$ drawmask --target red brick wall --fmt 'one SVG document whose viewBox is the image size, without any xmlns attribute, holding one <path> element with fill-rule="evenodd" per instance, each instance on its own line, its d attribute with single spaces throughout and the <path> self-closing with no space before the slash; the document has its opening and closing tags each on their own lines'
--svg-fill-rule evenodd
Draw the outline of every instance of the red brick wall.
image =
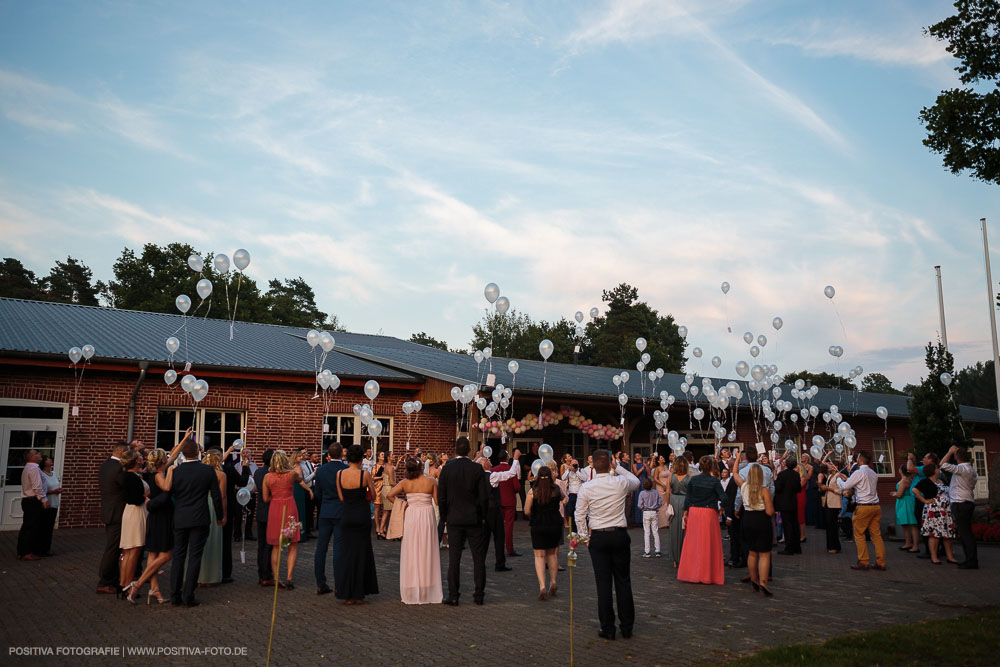
<svg viewBox="0 0 1000 667">
<path fill-rule="evenodd" d="M 127 435 L 128 402 L 138 376 L 138 368 L 134 374 L 95 371 L 91 369 L 83 376 L 78 395 L 79 416 L 68 418 L 62 479 L 65 491 L 61 502 L 60 527 L 98 526 L 100 506 L 97 476 L 100 465 L 109 455 L 113 444 Z M 313 384 L 207 378 L 211 391 L 198 407 L 245 410 L 247 415 L 245 440 L 257 455 L 268 447 L 289 449 L 302 446 L 316 452 L 322 447 L 323 400 L 313 398 Z M 29 399 L 72 403 L 74 379 L 70 370 L 41 368 L 31 369 L 0 367 L 0 397 Z M 163 381 L 162 372 L 149 373 L 137 396 L 134 436 L 152 447 L 156 441 L 156 417 L 160 406 L 191 406 L 191 398 L 181 390 L 178 382 L 169 388 Z M 421 447 L 424 452 L 452 452 L 455 435 L 454 405 L 425 406 L 419 416 L 411 415 L 411 448 Z M 394 417 L 393 453 L 405 452 L 407 418 L 401 411 L 402 402 L 414 399 L 415 390 L 383 389 L 375 401 L 376 414 Z M 354 404 L 368 402 L 359 387 L 342 387 L 330 404 L 330 413 L 351 413 Z"/>
</svg>

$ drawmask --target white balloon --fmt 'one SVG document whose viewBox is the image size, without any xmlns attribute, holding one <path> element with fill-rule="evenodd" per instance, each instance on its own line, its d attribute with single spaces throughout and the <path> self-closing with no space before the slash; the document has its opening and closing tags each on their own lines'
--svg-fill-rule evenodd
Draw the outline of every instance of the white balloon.
<svg viewBox="0 0 1000 667">
<path fill-rule="evenodd" d="M 335 391 L 341 386 L 341 382 L 338 376 L 332 373 L 329 377 L 328 387 L 330 391 Z"/>
<path fill-rule="evenodd" d="M 196 286 L 196 290 L 201 299 L 206 299 L 212 294 L 213 286 L 209 279 L 204 279 L 199 280 Z"/>
<path fill-rule="evenodd" d="M 365 405 L 360 409 L 359 417 L 363 425 L 369 425 L 372 421 L 374 417 L 373 412 L 369 406 Z"/>
<path fill-rule="evenodd" d="M 368 430 L 369 434 L 374 438 L 378 438 L 382 434 L 383 428 L 382 422 L 373 418 L 367 425 Z"/>
<path fill-rule="evenodd" d="M 186 393 L 190 393 L 192 391 L 193 385 L 197 382 L 197 378 L 193 375 L 189 374 L 182 377 L 181 382 L 181 387 Z"/>
<path fill-rule="evenodd" d="M 87 360 L 91 359 L 94 355 L 96 351 L 93 345 L 88 344 L 81 347 L 81 352 L 83 359 Z"/>
<path fill-rule="evenodd" d="M 658 379 L 662 379 L 665 373 L 664 369 L 660 368 L 655 369 L 655 373 Z"/>
<path fill-rule="evenodd" d="M 748 331 L 743 334 L 743 339 L 747 345 L 752 344 L 754 337 L 752 333 Z"/>
<path fill-rule="evenodd" d="M 328 332 L 325 331 L 320 333 L 319 343 L 324 352 L 329 352 L 333 350 L 335 346 L 335 338 Z"/>
<path fill-rule="evenodd" d="M 312 329 L 307 332 L 306 337 L 307 342 L 311 348 L 315 348 L 319 344 L 320 340 L 320 334 L 316 329 Z"/>
<path fill-rule="evenodd" d="M 780 317 L 775 317 L 772 321 L 772 325 L 775 330 L 780 330 L 783 325 L 783 319 Z"/>
<path fill-rule="evenodd" d="M 500 296 L 495 303 L 495 308 L 498 313 L 502 315 L 506 313 L 510 306 L 510 302 L 508 298 Z"/>
<path fill-rule="evenodd" d="M 589 312 L 589 314 L 591 318 L 595 318 L 599 316 L 599 309 L 596 307 L 592 307 Z"/>
<path fill-rule="evenodd" d="M 459 401 L 462 393 L 462 391 L 458 386 L 453 386 L 450 391 L 451 398 L 455 401 Z"/>
<path fill-rule="evenodd" d="M 619 402 L 621 406 L 625 406 L 627 404 L 628 400 L 628 395 L 624 393 L 620 393 L 618 397 L 618 402 Z"/>
<path fill-rule="evenodd" d="M 695 408 L 692 414 L 695 420 L 700 421 L 704 418 L 704 414 L 705 414 L 703 409 L 699 407 L 700 408 Z"/>
<path fill-rule="evenodd" d="M 724 294 L 727 294 L 730 290 L 730 284 L 727 282 L 723 282 L 721 285 L 721 289 Z"/>
<path fill-rule="evenodd" d="M 630 375 L 627 371 L 623 371 L 620 375 L 620 376 L 622 383 L 626 383 L 630 380 Z"/>
<path fill-rule="evenodd" d="M 741 378 L 745 378 L 750 371 L 750 367 L 746 362 L 741 360 L 736 364 L 735 369 L 737 373 Z"/>
<path fill-rule="evenodd" d="M 204 268 L 204 261 L 201 256 L 196 254 L 191 254 L 187 260 L 190 268 L 196 272 L 201 272 Z"/>
<path fill-rule="evenodd" d="M 645 364 L 649 364 L 651 360 L 651 356 L 647 353 L 643 353 L 641 356 L 641 361 Z"/>
<path fill-rule="evenodd" d="M 180 342 L 178 338 L 172 336 L 167 338 L 165 344 L 168 351 L 171 355 L 175 354 L 178 350 L 180 346 Z"/>
<path fill-rule="evenodd" d="M 422 402 L 418 400 L 413 402 L 414 408 L 414 412 L 420 412 L 422 409 Z"/>
<path fill-rule="evenodd" d="M 188 296 L 184 295 L 179 295 L 175 300 L 175 305 L 182 314 L 186 314 L 190 308 L 191 304 L 191 300 Z"/>
<path fill-rule="evenodd" d="M 195 402 L 199 402 L 205 398 L 209 390 L 209 385 L 205 380 L 199 379 L 191 386 L 191 394 Z"/>
<path fill-rule="evenodd" d="M 250 262 L 250 253 L 244 249 L 237 249 L 233 255 L 233 263 L 240 272 L 246 269 Z"/>
<path fill-rule="evenodd" d="M 879 418 L 886 420 L 888 416 L 888 410 L 884 406 L 880 406 L 876 408 L 876 413 Z"/>
<path fill-rule="evenodd" d="M 756 365 L 751 368 L 751 375 L 753 379 L 759 382 L 763 380 L 765 376 L 765 373 L 763 367 L 759 365 Z"/>
<path fill-rule="evenodd" d="M 548 339 L 543 339 L 539 344 L 539 352 L 543 359 L 543 360 L 547 360 L 552 354 L 554 350 L 553 343 Z"/>
<path fill-rule="evenodd" d="M 584 318 L 584 313 L 581 311 L 576 311 L 575 315 L 574 313 L 574 318 L 578 323 L 582 323 L 582 322 Z"/>
<path fill-rule="evenodd" d="M 480 364 L 484 361 L 485 357 L 482 351 L 476 350 L 473 355 L 473 357 L 478 366 Z"/>
<path fill-rule="evenodd" d="M 682 339 L 686 339 L 688 334 L 688 328 L 682 325 L 677 327 L 678 334 Z"/>
<path fill-rule="evenodd" d="M 486 285 L 484 289 L 484 295 L 487 300 L 490 304 L 494 304 L 500 296 L 500 290 L 497 284 L 491 282 Z"/>
<path fill-rule="evenodd" d="M 511 360 L 508 364 L 508 370 L 512 375 L 516 375 L 519 369 L 519 363 L 515 360 Z"/>
<path fill-rule="evenodd" d="M 164 375 L 164 379 L 165 383 L 169 386 L 173 384 L 177 380 L 177 375 L 176 371 L 172 369 L 168 369 Z"/>
<path fill-rule="evenodd" d="M 940 376 L 940 380 L 942 384 L 949 387 L 953 380 L 953 376 L 947 372 L 943 372 Z"/>
<path fill-rule="evenodd" d="M 762 334 L 757 337 L 757 342 L 760 347 L 765 347 L 767 343 L 767 339 L 765 335 Z"/>
<path fill-rule="evenodd" d="M 645 338 L 641 337 L 638 337 L 635 342 L 635 347 L 641 352 L 645 350 L 647 346 L 647 342 Z"/>
<path fill-rule="evenodd" d="M 636 369 L 641 372 L 645 370 L 645 364 L 641 361 L 640 361 L 636 363 Z"/>
<path fill-rule="evenodd" d="M 693 356 L 694 356 L 698 358 L 702 357 L 703 352 L 702 351 L 700 347 L 694 347 L 692 351 Z"/>
<path fill-rule="evenodd" d="M 220 253 L 215 256 L 213 262 L 214 267 L 217 272 L 223 274 L 227 273 L 230 268 L 230 261 L 227 255 Z"/>
<path fill-rule="evenodd" d="M 554 454 L 553 449 L 550 444 L 543 444 L 539 447 L 538 454 L 541 460 L 546 463 L 552 459 Z"/>
<path fill-rule="evenodd" d="M 834 287 L 828 284 L 824 289 L 824 295 L 829 299 L 833 299 L 835 295 L 836 291 Z"/>
<path fill-rule="evenodd" d="M 492 457 L 493 452 L 492 447 L 488 446 L 484 446 L 482 452 L 484 457 L 488 459 Z"/>
<path fill-rule="evenodd" d="M 358 404 L 354 404 L 353 408 L 352 408 L 354 416 L 359 416 L 362 406 Z"/>
<path fill-rule="evenodd" d="M 712 365 L 716 368 L 720 367 L 722 363 L 722 359 L 718 356 L 714 356 L 711 361 Z"/>
<path fill-rule="evenodd" d="M 750 347 L 749 352 L 751 356 L 755 358 L 760 354 L 760 350 L 758 346 L 754 345 Z"/>
</svg>

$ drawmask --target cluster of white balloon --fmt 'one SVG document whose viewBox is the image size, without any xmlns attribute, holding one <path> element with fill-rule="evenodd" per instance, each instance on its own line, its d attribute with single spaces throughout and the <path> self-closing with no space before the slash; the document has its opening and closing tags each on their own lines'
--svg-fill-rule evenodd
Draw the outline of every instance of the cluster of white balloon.
<svg viewBox="0 0 1000 667">
<path fill-rule="evenodd" d="M 419 414 L 422 409 L 423 405 L 421 401 L 418 400 L 414 401 L 407 401 L 402 404 L 401 409 L 406 417 L 407 432 L 406 439 L 406 450 L 410 450 L 411 425 L 412 427 L 411 419 L 418 421 L 419 419 Z"/>
<path fill-rule="evenodd" d="M 533 478 L 538 476 L 538 472 L 542 467 L 547 466 L 549 462 L 553 460 L 554 450 L 549 444 L 542 444 L 538 450 L 538 458 L 531 464 L 530 471 L 531 475 Z"/>
<path fill-rule="evenodd" d="M 310 346 L 313 356 L 316 378 L 314 399 L 319 396 L 319 387 L 325 391 L 331 387 L 334 392 L 340 385 L 340 379 L 331 374 L 326 375 L 328 387 L 323 387 L 320 378 L 325 375 L 324 365 L 329 353 L 333 351 L 336 342 L 334 336 L 328 332 L 311 329 L 306 333 L 306 342 Z"/>
<path fill-rule="evenodd" d="M 582 342 L 585 335 L 585 327 L 583 326 L 584 314 L 581 310 L 574 313 L 574 319 L 576 323 L 574 333 L 576 341 L 575 346 L 575 353 L 579 353 L 581 350 Z M 590 318 L 593 320 L 597 318 L 600 312 L 597 307 L 592 307 L 589 311 Z"/>
<path fill-rule="evenodd" d="M 235 319 L 238 303 L 239 291 L 242 283 L 243 271 L 248 267 L 251 258 L 249 252 L 244 249 L 238 249 L 233 253 L 232 262 L 239 274 L 239 278 L 234 303 L 231 310 L 228 291 L 228 277 L 231 265 L 229 256 L 221 253 L 215 255 L 212 259 L 214 270 L 221 275 L 225 289 L 227 310 L 227 317 L 230 321 L 230 340 L 233 340 Z M 197 311 L 213 293 L 213 283 L 203 276 L 196 285 L 196 291 L 201 300 L 196 310 Z M 205 261 L 199 254 L 191 254 L 188 259 L 188 265 L 194 272 L 204 275 Z M 191 306 L 191 299 L 186 295 L 180 295 L 175 300 L 175 304 L 182 314 L 186 314 Z M 206 317 L 210 310 L 211 302 L 206 313 Z"/>
<path fill-rule="evenodd" d="M 96 351 L 94 346 L 90 344 L 86 344 L 81 347 L 72 346 L 68 351 L 68 356 L 72 364 L 74 371 L 74 390 L 73 405 L 70 412 L 74 416 L 78 416 L 79 412 L 79 408 L 77 404 L 78 391 L 82 381 L 86 366 L 89 364 Z M 77 376 L 78 363 L 83 359 L 85 363 Z"/>
</svg>

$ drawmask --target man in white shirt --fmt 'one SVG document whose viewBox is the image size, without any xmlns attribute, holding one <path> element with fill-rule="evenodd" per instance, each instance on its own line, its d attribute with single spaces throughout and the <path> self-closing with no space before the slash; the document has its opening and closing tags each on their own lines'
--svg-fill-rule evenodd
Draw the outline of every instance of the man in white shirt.
<svg viewBox="0 0 1000 667">
<path fill-rule="evenodd" d="M 44 511 L 49 505 L 39 466 L 42 456 L 37 450 L 32 449 L 25 452 L 25 464 L 21 477 L 21 496 L 20 503 L 22 511 L 22 521 L 17 540 L 17 559 L 22 560 L 38 560 L 40 556 L 41 531 Z"/>
<path fill-rule="evenodd" d="M 959 569 L 978 569 L 978 558 L 976 541 L 972 531 L 972 524 L 974 508 L 974 490 L 978 480 L 978 474 L 970 463 L 968 449 L 952 446 L 940 463 L 940 467 L 952 475 L 949 492 L 953 517 L 965 555 L 964 561 L 958 564 Z M 948 461 L 953 455 L 958 465 Z"/>
<path fill-rule="evenodd" d="M 870 467 L 872 456 L 868 451 L 861 451 L 857 453 L 858 461 L 858 468 L 845 482 L 839 483 L 841 488 L 852 493 L 855 499 L 856 507 L 853 514 L 853 524 L 854 538 L 858 555 L 858 562 L 850 567 L 856 570 L 869 570 L 869 559 L 865 531 L 869 533 L 875 550 L 876 562 L 871 569 L 886 570 L 885 550 L 880 531 L 881 509 L 877 493 L 878 474 Z"/>
<path fill-rule="evenodd" d="M 590 534 L 589 550 L 594 570 L 598 595 L 598 610 L 601 627 L 599 637 L 613 640 L 616 634 L 614 608 L 612 602 L 612 581 L 614 585 L 622 636 L 627 639 L 632 636 L 635 615 L 630 576 L 630 539 L 626 529 L 625 507 L 628 494 L 637 491 L 640 484 L 637 477 L 620 465 L 611 473 L 611 453 L 606 450 L 597 450 L 592 455 L 594 477 L 579 488 L 575 517 L 579 532 L 584 535 Z"/>
<path fill-rule="evenodd" d="M 576 532 L 575 515 L 574 517 L 578 494 L 580 488 L 582 484 L 590 480 L 593 472 L 588 467 L 583 470 L 579 470 L 579 462 L 574 458 L 570 465 L 563 474 L 561 479 L 567 483 L 567 496 L 566 513 L 570 518 L 572 532 Z"/>
</svg>

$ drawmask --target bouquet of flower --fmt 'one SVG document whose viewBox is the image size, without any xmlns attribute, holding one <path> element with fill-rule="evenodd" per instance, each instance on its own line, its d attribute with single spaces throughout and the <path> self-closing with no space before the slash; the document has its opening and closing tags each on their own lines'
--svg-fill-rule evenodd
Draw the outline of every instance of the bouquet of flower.
<svg viewBox="0 0 1000 667">
<path fill-rule="evenodd" d="M 589 537 L 575 532 L 571 532 L 567 535 L 568 539 L 569 550 L 567 560 L 567 565 L 570 567 L 575 567 L 578 559 L 576 552 L 576 550 L 581 543 L 585 544 L 589 544 Z"/>
<path fill-rule="evenodd" d="M 293 538 L 302 527 L 301 523 L 295 520 L 295 517 L 289 517 L 286 526 L 281 530 L 280 545 L 283 548 L 287 548 L 291 543 Z"/>
</svg>

